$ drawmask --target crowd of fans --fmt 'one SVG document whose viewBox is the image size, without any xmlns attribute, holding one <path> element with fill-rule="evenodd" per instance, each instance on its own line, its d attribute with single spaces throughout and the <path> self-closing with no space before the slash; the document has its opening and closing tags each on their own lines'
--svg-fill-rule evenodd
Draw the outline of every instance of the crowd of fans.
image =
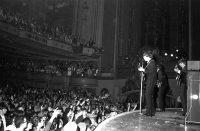
<svg viewBox="0 0 200 131">
<path fill-rule="evenodd" d="M 49 24 L 40 22 L 40 21 L 35 18 L 26 19 L 22 14 L 18 13 L 17 12 L 9 8 L 0 8 L 0 21 L 5 23 L 10 24 L 18 28 L 18 29 L 28 31 L 42 36 L 47 37 L 50 39 L 54 38 L 54 39 L 67 42 L 72 43 L 72 36 L 67 32 L 63 26 L 50 26 Z"/>
<path fill-rule="evenodd" d="M 69 91 L 62 90 L 56 89 L 46 89 L 30 87 L 27 87 L 22 84 L 18 84 L 9 82 L 1 82 L 0 89 L 0 130 L 7 131 L 64 131 L 93 131 L 100 123 L 106 119 L 111 117 L 119 113 L 126 111 L 134 110 L 137 106 L 131 106 L 130 101 L 128 104 L 124 104 L 117 102 L 112 102 L 109 92 L 106 92 L 102 90 L 99 96 L 92 92 L 86 89 L 82 88 L 75 88 Z"/>
<path fill-rule="evenodd" d="M 96 50 L 94 51 L 98 51 L 99 50 L 94 47 L 95 43 L 93 39 L 92 41 L 92 39 L 88 41 L 82 40 L 80 39 L 79 35 L 73 35 L 70 33 L 69 32 L 67 28 L 66 28 L 62 25 L 53 25 L 49 23 L 45 23 L 40 20 L 36 18 L 27 18 L 21 14 L 13 10 L 14 9 L 0 7 L 0 21 L 11 25 L 17 27 L 18 29 L 34 33 L 44 37 L 47 37 L 48 39 L 52 39 L 68 44 L 70 44 L 76 47 L 77 46 L 82 46 L 86 47 L 95 48 Z"/>
<path fill-rule="evenodd" d="M 7 82 L 0 82 L 0 130 L 7 131 L 83 131 L 93 131 L 102 121 L 119 113 L 126 111 L 134 110 L 137 106 L 129 101 L 126 103 L 113 102 L 108 92 L 103 92 L 98 96 L 94 93 L 82 88 L 76 88 L 70 91 L 67 91 L 59 89 L 48 89 L 32 87 L 27 87 L 22 84 Z M 72 62 L 60 61 L 38 60 L 34 60 L 23 58 L 0 57 L 0 71 L 6 71 L 41 72 L 50 74 L 74 76 L 87 77 L 97 77 L 101 71 L 98 66 L 89 62 Z M 11 25 L 21 30 L 30 32 L 52 39 L 76 46 L 80 46 L 93 47 L 96 43 L 92 40 L 86 42 L 82 42 L 79 36 L 73 36 L 67 32 L 63 26 L 45 24 L 34 18 L 28 19 L 9 8 L 4 8 L 0 7 L 0 21 Z"/>
<path fill-rule="evenodd" d="M 94 77 L 98 77 L 100 74 L 100 69 L 96 63 L 90 62 L 74 62 L 58 61 L 40 60 L 35 60 L 23 58 L 5 57 L 1 57 L 0 60 L 0 69 L 3 71 L 14 71 L 33 72 L 46 73 L 51 75 L 55 75 L 62 76 L 60 75 L 79 77 L 87 77 L 91 78 Z"/>
</svg>

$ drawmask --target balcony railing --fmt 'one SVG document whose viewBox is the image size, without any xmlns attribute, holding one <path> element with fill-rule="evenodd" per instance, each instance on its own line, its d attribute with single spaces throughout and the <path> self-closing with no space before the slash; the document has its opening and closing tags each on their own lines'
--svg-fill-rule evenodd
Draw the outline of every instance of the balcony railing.
<svg viewBox="0 0 200 131">
<path fill-rule="evenodd" d="M 67 51 L 71 53 L 73 53 L 73 49 L 71 45 L 54 40 L 50 39 L 49 39 L 38 34 L 37 34 L 30 32 L 21 30 L 15 27 L 5 23 L 1 22 L 0 23 L 0 30 L 4 31 L 11 34 L 19 37 L 22 38 L 28 39 L 42 44 L 48 46 L 53 47 Z"/>
</svg>

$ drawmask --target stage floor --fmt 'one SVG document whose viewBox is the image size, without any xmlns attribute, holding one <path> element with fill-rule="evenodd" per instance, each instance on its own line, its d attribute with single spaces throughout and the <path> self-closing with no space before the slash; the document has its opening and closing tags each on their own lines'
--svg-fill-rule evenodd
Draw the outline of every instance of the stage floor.
<svg viewBox="0 0 200 131">
<path fill-rule="evenodd" d="M 200 131 L 200 124 L 196 124 L 186 123 L 186 127 L 185 125 L 184 118 L 185 117 L 180 115 L 180 109 L 168 109 L 164 112 L 156 112 L 155 116 L 151 117 L 143 116 L 145 115 L 140 115 L 139 111 L 126 112 L 115 116 L 111 118 L 109 118 L 104 121 L 97 127 L 95 131 Z"/>
</svg>

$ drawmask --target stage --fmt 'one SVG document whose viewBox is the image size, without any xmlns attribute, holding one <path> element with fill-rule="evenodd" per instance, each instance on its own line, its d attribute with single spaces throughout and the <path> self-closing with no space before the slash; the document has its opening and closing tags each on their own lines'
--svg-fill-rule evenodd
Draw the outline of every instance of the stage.
<svg viewBox="0 0 200 131">
<path fill-rule="evenodd" d="M 200 124 L 198 124 L 186 123 L 186 127 L 185 124 L 185 117 L 180 115 L 181 110 L 176 108 L 177 109 L 166 109 L 166 111 L 164 112 L 156 112 L 155 116 L 151 117 L 148 117 L 140 114 L 138 110 L 136 111 L 126 112 L 107 119 L 100 124 L 99 125 L 96 129 L 95 131 L 200 131 Z"/>
</svg>

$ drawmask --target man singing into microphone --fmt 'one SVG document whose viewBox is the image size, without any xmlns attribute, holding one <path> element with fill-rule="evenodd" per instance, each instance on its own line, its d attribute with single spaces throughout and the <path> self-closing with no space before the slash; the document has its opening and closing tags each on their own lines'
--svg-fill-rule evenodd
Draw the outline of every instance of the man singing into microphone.
<svg viewBox="0 0 200 131">
<path fill-rule="evenodd" d="M 154 93 L 157 82 L 157 67 L 156 62 L 152 53 L 152 51 L 147 51 L 143 53 L 143 58 L 147 63 L 147 64 L 145 68 L 141 67 L 137 69 L 145 73 L 145 78 L 146 92 L 145 96 L 146 102 L 146 111 L 145 115 L 148 116 L 154 116 L 155 114 L 155 93 Z"/>
</svg>

